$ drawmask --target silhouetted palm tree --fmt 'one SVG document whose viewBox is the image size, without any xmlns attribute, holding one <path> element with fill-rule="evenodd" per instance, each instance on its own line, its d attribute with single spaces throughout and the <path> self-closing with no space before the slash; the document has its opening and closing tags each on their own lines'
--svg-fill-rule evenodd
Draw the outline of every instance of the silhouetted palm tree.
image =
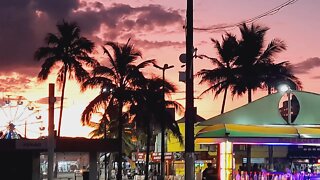
<svg viewBox="0 0 320 180">
<path fill-rule="evenodd" d="M 133 121 L 136 122 L 137 130 L 141 131 L 147 135 L 147 146 L 145 173 L 145 179 L 148 180 L 148 173 L 149 159 L 150 147 L 152 135 L 152 130 L 160 130 L 163 120 L 165 129 L 169 129 L 179 140 L 182 144 L 182 136 L 179 129 L 177 122 L 175 120 L 174 115 L 170 114 L 170 112 L 163 108 L 168 107 L 172 107 L 178 110 L 180 114 L 183 110 L 182 105 L 175 101 L 167 100 L 164 101 L 163 96 L 163 89 L 166 95 L 177 91 L 176 87 L 172 84 L 167 81 L 163 82 L 163 79 L 157 78 L 147 80 L 143 88 L 138 90 L 139 94 L 144 95 L 136 99 L 136 104 L 132 107 L 130 112 L 135 115 Z"/>
<path fill-rule="evenodd" d="M 266 75 L 264 81 L 264 86 L 267 90 L 269 95 L 270 94 L 272 93 L 272 90 L 276 89 L 281 83 L 285 83 L 290 85 L 291 89 L 296 89 L 294 90 L 302 89 L 302 84 L 300 80 L 294 75 L 291 67 L 289 62 L 285 61 L 283 62 L 275 64 L 273 63 L 270 64 L 270 68 L 267 69 Z"/>
<path fill-rule="evenodd" d="M 83 65 L 89 66 L 93 67 L 98 64 L 97 61 L 90 57 L 88 54 L 92 52 L 94 48 L 94 43 L 84 37 L 80 36 L 80 29 L 76 23 L 70 23 L 63 21 L 61 24 L 57 24 L 58 34 L 48 33 L 45 39 L 47 46 L 39 48 L 35 53 L 35 59 L 41 61 L 39 60 L 44 60 L 44 63 L 42 64 L 42 68 L 38 75 L 38 80 L 46 80 L 48 76 L 57 65 L 61 65 L 61 66 L 58 72 L 57 81 L 61 88 L 62 84 L 62 90 L 60 111 L 58 131 L 58 135 L 60 138 L 60 134 L 62 117 L 66 80 L 75 78 L 78 82 L 82 82 L 89 77 L 89 73 L 83 68 Z"/>
<path fill-rule="evenodd" d="M 110 92 L 108 93 L 102 93 L 98 95 L 95 99 L 91 101 L 89 105 L 92 108 L 87 111 L 82 115 L 89 121 L 91 114 L 95 111 L 90 111 L 103 104 L 107 99 L 110 107 L 110 103 L 117 107 L 116 114 L 117 112 L 118 127 L 118 131 L 117 135 L 119 142 L 119 147 L 118 168 L 117 179 L 121 179 L 122 173 L 122 157 L 121 159 L 122 151 L 122 136 L 124 122 L 123 118 L 123 106 L 129 106 L 134 100 L 134 96 L 137 94 L 135 90 L 144 82 L 145 78 L 143 74 L 140 70 L 145 67 L 153 63 L 155 60 L 148 60 L 136 65 L 138 58 L 141 57 L 141 52 L 135 49 L 131 43 L 130 45 L 130 38 L 127 43 L 123 45 L 113 42 L 107 42 L 106 45 L 112 49 L 112 55 L 107 48 L 103 47 L 104 51 L 108 58 L 107 59 L 109 66 L 102 66 L 96 67 L 93 71 L 93 76 L 85 82 L 83 84 L 82 89 L 92 88 L 97 87 L 102 89 L 105 88 L 109 88 Z"/>
<path fill-rule="evenodd" d="M 217 67 L 213 69 L 203 69 L 199 71 L 196 75 L 202 77 L 200 84 L 207 83 L 210 87 L 203 92 L 202 92 L 200 96 L 206 93 L 211 92 L 215 92 L 215 98 L 222 92 L 224 91 L 223 101 L 221 109 L 221 115 L 224 111 L 227 94 L 227 90 L 232 87 L 235 82 L 235 78 L 236 78 L 234 70 L 235 67 L 234 63 L 237 56 L 237 52 L 238 44 L 236 37 L 233 35 L 228 33 L 224 36 L 222 36 L 222 45 L 218 40 L 210 39 L 214 42 L 214 47 L 217 49 L 219 58 L 218 59 L 209 57 L 203 54 L 202 57 L 205 57 L 211 60 L 212 64 Z"/>
<path fill-rule="evenodd" d="M 258 89 L 263 87 L 264 83 L 267 83 L 268 76 L 272 74 L 269 73 L 275 73 L 274 69 L 277 69 L 274 67 L 279 67 L 279 65 L 274 64 L 274 56 L 286 49 L 286 46 L 284 42 L 278 39 L 273 39 L 264 50 L 265 34 L 269 28 L 253 24 L 249 27 L 245 24 L 240 25 L 241 38 L 239 42 L 238 57 L 235 62 L 237 66 L 237 80 L 235 88 L 233 90 L 232 94 L 236 94 L 241 95 L 247 92 L 248 94 L 248 102 L 252 102 L 252 92 Z M 273 76 L 279 76 L 274 74 L 273 74 Z"/>
</svg>

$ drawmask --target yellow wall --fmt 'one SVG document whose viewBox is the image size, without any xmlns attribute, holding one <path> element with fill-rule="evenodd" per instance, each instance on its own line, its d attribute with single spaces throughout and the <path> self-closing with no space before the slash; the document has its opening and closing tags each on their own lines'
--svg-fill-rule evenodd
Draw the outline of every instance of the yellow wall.
<svg viewBox="0 0 320 180">
<path fill-rule="evenodd" d="M 169 136 L 167 140 L 167 148 L 168 152 L 183 152 L 184 150 L 184 144 L 182 145 L 179 143 L 178 139 L 173 136 L 172 133 L 169 133 Z M 182 135 L 184 142 L 185 140 L 185 124 L 183 123 L 179 123 L 179 128 Z M 207 149 L 200 149 L 200 145 L 199 144 L 195 144 L 195 151 L 207 151 Z M 195 135 L 204 127 L 196 126 L 194 130 L 194 135 Z"/>
</svg>

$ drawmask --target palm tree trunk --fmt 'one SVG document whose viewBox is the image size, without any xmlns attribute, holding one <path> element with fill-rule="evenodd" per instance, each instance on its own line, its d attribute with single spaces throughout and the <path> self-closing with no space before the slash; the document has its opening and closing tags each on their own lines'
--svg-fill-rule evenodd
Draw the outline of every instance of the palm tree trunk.
<svg viewBox="0 0 320 180">
<path fill-rule="evenodd" d="M 148 123 L 147 128 L 147 143 L 146 147 L 147 145 L 146 150 L 146 159 L 145 174 L 145 180 L 148 180 L 149 172 L 148 168 L 149 166 L 149 160 L 150 148 L 151 134 L 150 127 L 150 123 Z"/>
<path fill-rule="evenodd" d="M 248 103 L 252 102 L 252 89 L 249 88 L 248 91 Z"/>
<path fill-rule="evenodd" d="M 221 114 L 225 113 L 224 112 L 226 100 L 227 93 L 228 87 L 226 87 L 224 91 L 223 102 L 222 103 Z"/>
<path fill-rule="evenodd" d="M 121 180 L 122 178 L 122 152 L 123 146 L 122 141 L 123 133 L 122 135 L 123 129 L 123 121 L 122 114 L 123 104 L 122 100 L 119 99 L 119 103 L 118 116 L 118 140 L 119 144 L 118 161 L 118 165 L 117 180 Z"/>
<path fill-rule="evenodd" d="M 270 95 L 272 90 L 271 86 L 269 85 L 267 86 L 268 90 L 268 95 Z"/>
<path fill-rule="evenodd" d="M 67 67 L 65 65 L 64 72 L 62 91 L 61 99 L 60 110 L 59 120 L 58 129 L 58 137 L 60 137 L 61 125 L 63 110 L 64 96 L 65 92 L 66 80 L 67 71 Z"/>
</svg>

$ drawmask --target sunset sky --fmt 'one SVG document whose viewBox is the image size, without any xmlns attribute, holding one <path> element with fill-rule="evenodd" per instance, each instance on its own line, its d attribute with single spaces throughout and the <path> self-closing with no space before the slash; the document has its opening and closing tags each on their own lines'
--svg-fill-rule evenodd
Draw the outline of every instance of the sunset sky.
<svg viewBox="0 0 320 180">
<path fill-rule="evenodd" d="M 180 88 L 180 92 L 172 96 L 184 105 L 184 100 L 178 100 L 184 98 L 185 84 L 178 81 L 178 72 L 184 70 L 179 61 L 179 55 L 185 52 L 185 32 L 183 28 L 185 24 L 186 0 L 77 0 L 0 0 L 0 88 L 2 96 L 10 95 L 22 95 L 31 100 L 38 100 L 47 96 L 48 92 L 48 83 L 55 82 L 56 74 L 52 74 L 47 82 L 37 82 L 36 77 L 41 67 L 41 62 L 36 62 L 32 57 L 38 47 L 44 46 L 44 37 L 49 32 L 56 32 L 55 24 L 63 19 L 70 21 L 76 21 L 80 26 L 82 35 L 96 43 L 96 49 L 94 55 L 103 65 L 105 56 L 101 53 L 101 46 L 107 41 L 125 43 L 130 37 L 136 48 L 142 50 L 143 60 L 156 59 L 160 67 L 165 63 L 176 66 L 165 73 L 168 80 L 176 83 Z M 319 81 L 320 59 L 320 37 L 318 33 L 320 28 L 320 14 L 319 9 L 320 1 L 310 0 L 297 0 L 268 15 L 257 19 L 254 23 L 271 28 L 267 33 L 267 43 L 274 38 L 279 38 L 287 43 L 287 50 L 277 56 L 277 62 L 288 61 L 294 66 L 295 73 L 303 83 L 303 90 L 312 92 L 320 93 Z M 211 42 L 211 38 L 221 40 L 221 35 L 225 32 L 230 32 L 239 36 L 239 28 L 234 25 L 259 16 L 289 1 L 283 0 L 194 0 L 194 28 L 210 28 L 208 31 L 194 31 L 194 45 L 198 50 L 198 54 L 205 54 L 212 57 L 217 57 Z M 66 90 L 66 109 L 62 124 L 62 136 L 87 136 L 90 129 L 80 125 L 80 116 L 83 109 L 91 99 L 97 95 L 98 90 L 92 90 L 81 94 L 78 85 L 74 82 L 68 80 Z M 221 97 L 215 99 L 209 94 L 195 101 L 199 115 L 209 118 L 219 114 L 221 105 Z M 241 98 L 227 99 L 226 109 L 230 110 L 246 103 L 246 97 Z M 205 68 L 215 68 L 206 60 L 196 59 L 194 63 L 195 72 Z M 195 78 L 195 96 L 199 95 L 207 86 L 198 86 L 199 79 Z M 145 70 L 149 74 L 161 75 L 161 71 L 151 67 Z M 268 93 L 267 92 L 255 92 L 254 100 Z M 231 28 L 215 30 L 212 29 L 229 24 Z M 55 96 L 60 96 L 61 92 L 57 90 Z M 58 117 L 58 111 L 54 116 Z"/>
</svg>

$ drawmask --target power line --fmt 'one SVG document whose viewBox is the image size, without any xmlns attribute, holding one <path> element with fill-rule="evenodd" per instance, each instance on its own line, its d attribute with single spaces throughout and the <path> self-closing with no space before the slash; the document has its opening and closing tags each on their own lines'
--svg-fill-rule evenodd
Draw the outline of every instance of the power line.
<svg viewBox="0 0 320 180">
<path fill-rule="evenodd" d="M 201 31 L 215 32 L 224 30 L 224 31 L 228 29 L 229 30 L 233 29 L 244 23 L 246 24 L 248 23 L 252 23 L 264 17 L 276 14 L 277 13 L 283 8 L 287 6 L 291 5 L 297 2 L 299 0 L 289 0 L 285 2 L 274 8 L 263 13 L 259 15 L 241 22 L 236 23 L 232 24 L 220 25 L 213 25 L 209 27 L 205 28 L 201 28 L 195 27 L 194 30 Z"/>
</svg>

